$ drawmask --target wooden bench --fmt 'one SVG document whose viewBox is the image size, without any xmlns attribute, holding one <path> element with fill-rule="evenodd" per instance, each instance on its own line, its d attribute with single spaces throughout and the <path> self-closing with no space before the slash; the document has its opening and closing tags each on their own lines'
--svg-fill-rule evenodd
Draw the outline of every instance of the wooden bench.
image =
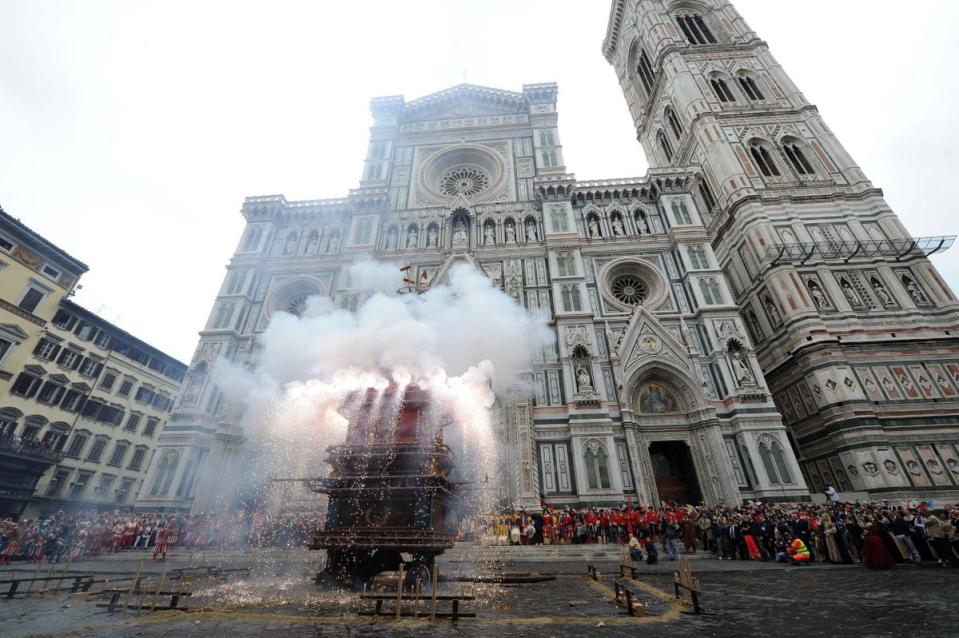
<svg viewBox="0 0 959 638">
<path fill-rule="evenodd" d="M 626 564 L 621 564 L 619 568 L 620 577 L 627 577 L 627 571 L 628 573 L 628 577 L 635 580 L 637 572 L 637 567 L 631 563 Z"/>
<path fill-rule="evenodd" d="M 625 603 L 629 615 L 636 617 L 644 617 L 646 614 L 646 607 L 638 600 L 639 590 L 635 585 L 623 578 L 613 580 L 615 596 L 617 604 Z"/>
<path fill-rule="evenodd" d="M 597 582 L 599 581 L 599 573 L 597 569 L 594 565 L 590 564 L 587 567 L 588 577 Z"/>
<path fill-rule="evenodd" d="M 364 593 L 359 596 L 363 600 L 371 600 L 375 602 L 374 610 L 360 612 L 360 615 L 383 616 L 420 617 L 420 613 L 417 604 L 434 601 L 451 602 L 451 612 L 435 612 L 435 618 L 451 618 L 454 623 L 460 618 L 475 617 L 476 613 L 462 612 L 458 609 L 460 601 L 474 601 L 476 596 L 451 594 L 437 595 L 427 594 L 416 596 L 404 592 L 400 594 L 392 593 Z M 413 603 L 415 608 L 405 610 L 401 608 L 395 608 L 388 610 L 384 610 L 384 602 L 391 601 L 398 605 L 402 605 L 406 603 Z"/>
<path fill-rule="evenodd" d="M 693 607 L 695 613 L 700 614 L 704 612 L 700 602 L 699 596 L 703 593 L 701 583 L 698 578 L 693 577 L 687 558 L 680 559 L 680 570 L 674 573 L 674 586 L 676 599 L 681 600 L 684 605 Z"/>
<path fill-rule="evenodd" d="M 69 592 L 88 591 L 93 582 L 93 575 L 68 575 L 62 574 L 55 576 L 37 577 L 0 580 L 0 585 L 5 584 L 9 586 L 6 596 L 7 599 L 13 599 L 18 592 L 20 584 L 27 583 L 58 581 L 73 581 L 72 585 L 66 588 L 59 587 L 52 589 L 47 588 L 43 591 L 48 592 L 71 591 Z"/>
<path fill-rule="evenodd" d="M 142 589 L 138 586 L 133 588 L 118 588 L 104 589 L 102 593 L 111 595 L 108 602 L 98 604 L 97 607 L 106 607 L 111 612 L 116 611 L 118 606 L 125 609 L 164 609 L 168 610 L 181 609 L 178 605 L 181 597 L 187 597 L 192 596 L 192 591 L 152 589 Z M 140 596 L 140 601 L 135 604 L 127 603 L 119 605 L 120 597 L 125 596 Z M 170 596 L 169 605 L 157 606 L 155 601 L 158 596 Z M 143 604 L 142 600 L 145 595 L 151 595 L 155 598 L 153 603 Z"/>
</svg>

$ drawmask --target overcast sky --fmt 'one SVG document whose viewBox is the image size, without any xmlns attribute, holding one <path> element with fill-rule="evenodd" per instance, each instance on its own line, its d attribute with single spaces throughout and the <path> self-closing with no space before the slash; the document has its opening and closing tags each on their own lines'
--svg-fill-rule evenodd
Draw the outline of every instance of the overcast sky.
<svg viewBox="0 0 959 638">
<path fill-rule="evenodd" d="M 282 193 L 290 200 L 343 196 L 358 183 L 371 120 L 367 104 L 372 96 L 402 94 L 409 100 L 464 82 L 518 91 L 523 83 L 559 82 L 560 131 L 567 167 L 581 179 L 642 176 L 647 166 L 613 72 L 600 52 L 610 6 L 607 0 L 550 0 L 291 2 L 189 1 L 140 2 L 0 0 L 0 206 L 90 266 L 76 301 L 183 361 L 189 360 L 244 224 L 238 211 L 245 196 Z M 957 78 L 959 1 L 913 0 L 909 14 L 900 0 L 736 0 L 737 7 L 806 94 L 915 236 L 959 232 L 955 208 L 956 158 L 952 150 L 959 135 Z M 959 281 L 959 248 L 935 260 L 954 289 Z"/>
</svg>

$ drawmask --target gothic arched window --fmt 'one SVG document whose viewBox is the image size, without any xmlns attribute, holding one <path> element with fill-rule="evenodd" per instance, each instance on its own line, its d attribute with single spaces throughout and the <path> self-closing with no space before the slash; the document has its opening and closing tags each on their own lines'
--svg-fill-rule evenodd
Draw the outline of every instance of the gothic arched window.
<svg viewBox="0 0 959 638">
<path fill-rule="evenodd" d="M 712 295 L 711 289 L 708 283 L 705 279 L 699 279 L 699 287 L 705 304 L 712 305 L 716 303 Z"/>
<path fill-rule="evenodd" d="M 573 254 L 570 252 L 561 252 L 556 253 L 557 273 L 560 277 L 571 276 L 575 276 L 575 260 Z"/>
<path fill-rule="evenodd" d="M 709 81 L 717 97 L 721 102 L 728 103 L 736 102 L 735 96 L 731 91 L 726 81 L 721 77 L 714 77 Z"/>
<path fill-rule="evenodd" d="M 716 44 L 717 41 L 701 15 L 697 14 L 685 14 L 676 16 L 677 21 L 680 27 L 690 44 L 697 45 Z"/>
<path fill-rule="evenodd" d="M 606 452 L 598 441 L 592 440 L 587 445 L 584 454 L 584 459 L 586 467 L 587 481 L 589 489 L 610 489 L 610 482 L 608 466 L 608 457 Z"/>
<path fill-rule="evenodd" d="M 767 447 L 766 443 L 760 443 L 759 448 L 759 454 L 764 468 L 771 484 L 777 485 L 781 483 L 780 479 L 776 470 L 770 449 Z"/>
<path fill-rule="evenodd" d="M 671 162 L 673 158 L 673 150 L 670 144 L 662 130 L 657 133 L 657 140 L 660 147 L 663 152 L 667 162 Z"/>
<path fill-rule="evenodd" d="M 760 89 L 757 83 L 752 76 L 743 74 L 738 77 L 739 84 L 746 96 L 753 101 L 760 101 L 765 99 L 764 95 Z"/>
<path fill-rule="evenodd" d="M 172 483 L 179 461 L 179 454 L 175 451 L 169 451 L 163 455 L 158 464 L 157 473 L 150 492 L 151 496 L 165 496 L 168 492 Z"/>
<path fill-rule="evenodd" d="M 561 291 L 564 309 L 568 312 L 577 312 L 582 310 L 582 301 L 578 285 L 571 285 L 569 286 L 563 286 Z"/>
<path fill-rule="evenodd" d="M 677 141 L 681 138 L 683 131 L 682 127 L 673 109 L 669 106 L 667 106 L 664 115 L 665 119 L 669 125 Z"/>
<path fill-rule="evenodd" d="M 262 228 L 253 228 L 248 234 L 244 247 L 244 251 L 251 252 L 258 248 L 262 234 Z"/>
<path fill-rule="evenodd" d="M 757 143 L 750 145 L 749 151 L 755 163 L 764 177 L 777 177 L 781 176 L 781 172 L 771 154 L 765 146 Z"/>
<path fill-rule="evenodd" d="M 671 207 L 676 225 L 691 225 L 693 222 L 685 201 L 681 200 L 673 200 Z"/>
<path fill-rule="evenodd" d="M 655 81 L 655 73 L 650 62 L 649 57 L 645 49 L 641 49 L 637 64 L 637 74 L 647 94 L 650 94 Z"/>
<path fill-rule="evenodd" d="M 813 166 L 808 160 L 800 144 L 797 140 L 787 139 L 783 143 L 783 149 L 786 155 L 793 167 L 799 175 L 811 175 L 815 173 Z"/>
</svg>

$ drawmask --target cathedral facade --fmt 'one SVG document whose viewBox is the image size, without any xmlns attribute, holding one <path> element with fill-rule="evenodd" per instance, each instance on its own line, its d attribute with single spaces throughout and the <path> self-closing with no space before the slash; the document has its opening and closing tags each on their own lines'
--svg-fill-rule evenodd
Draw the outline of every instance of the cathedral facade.
<svg viewBox="0 0 959 638">
<path fill-rule="evenodd" d="M 256 356 L 256 338 L 275 312 L 299 313 L 310 295 L 326 295 L 345 308 L 356 309 L 366 294 L 351 287 L 348 266 L 367 254 L 410 271 L 419 289 L 442 283 L 453 263 L 469 262 L 530 311 L 548 315 L 556 342 L 533 354 L 528 375 L 529 396 L 500 399 L 495 412 L 503 459 L 502 500 L 537 508 L 541 498 L 555 505 L 617 505 L 624 501 L 735 503 L 747 498 L 800 499 L 827 486 L 889 498 L 948 493 L 959 483 L 959 357 L 953 354 L 957 301 L 925 257 L 950 242 L 912 238 L 775 61 L 727 1 L 616 0 L 602 51 L 614 67 L 652 168 L 644 178 L 578 181 L 565 164 L 559 131 L 556 84 L 526 84 L 519 93 L 464 84 L 422 98 L 384 97 L 371 100 L 373 123 L 360 185 L 341 199 L 288 201 L 281 195 L 248 197 L 241 210 L 247 222 L 148 477 L 169 490 L 146 490 L 141 507 L 211 511 L 226 497 L 220 478 L 242 470 L 244 432 L 208 375 L 217 356 L 241 362 Z"/>
</svg>

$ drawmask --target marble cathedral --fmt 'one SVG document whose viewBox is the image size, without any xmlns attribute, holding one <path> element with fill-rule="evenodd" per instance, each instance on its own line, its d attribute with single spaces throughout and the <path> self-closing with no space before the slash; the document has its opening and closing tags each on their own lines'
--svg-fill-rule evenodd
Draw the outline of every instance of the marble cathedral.
<svg viewBox="0 0 959 638">
<path fill-rule="evenodd" d="M 959 479 L 958 301 L 926 257 L 951 245 L 951 238 L 913 238 L 729 0 L 614 0 L 602 50 L 618 78 L 651 167 L 645 178 L 578 181 L 563 161 L 555 84 L 527 84 L 518 92 L 464 84 L 411 101 L 396 96 L 373 99 L 370 142 L 360 184 L 341 199 L 288 201 L 281 195 L 248 197 L 241 208 L 247 223 L 197 349 L 171 424 L 164 430 L 139 506 L 210 511 L 224 483 L 202 479 L 207 458 L 218 459 L 215 472 L 242 471 L 244 435 L 207 376 L 215 357 L 241 360 L 255 355 L 255 339 L 275 312 L 298 313 L 310 295 L 326 295 L 350 309 L 364 301 L 346 276 L 348 266 L 363 254 L 413 269 L 418 286 L 441 283 L 453 262 L 469 261 L 531 312 L 547 311 L 557 340 L 530 361 L 531 396 L 497 406 L 504 461 L 503 499 L 521 506 L 580 504 L 656 503 L 664 499 L 715 504 L 752 498 L 799 499 L 833 484 L 838 491 L 887 498 L 955 496 Z"/>
</svg>

